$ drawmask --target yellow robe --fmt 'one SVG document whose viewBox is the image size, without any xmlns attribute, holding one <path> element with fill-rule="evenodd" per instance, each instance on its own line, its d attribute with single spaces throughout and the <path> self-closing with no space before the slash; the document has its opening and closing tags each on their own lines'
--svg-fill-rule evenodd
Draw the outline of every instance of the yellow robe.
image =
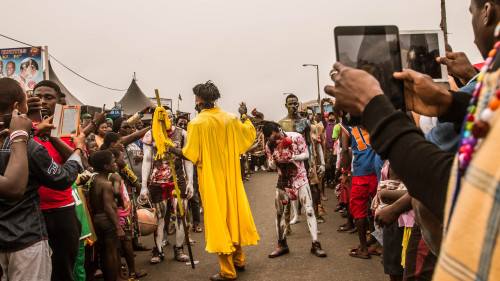
<svg viewBox="0 0 500 281">
<path fill-rule="evenodd" d="M 256 245 L 259 238 L 255 225 L 241 177 L 240 163 L 239 156 L 247 151 L 255 141 L 256 132 L 251 122 L 247 119 L 243 124 L 236 115 L 228 113 L 217 107 L 215 108 L 204 110 L 188 124 L 187 136 L 187 145 L 183 149 L 184 156 L 197 165 L 198 173 L 199 188 L 204 209 L 205 240 L 207 244 L 206 251 L 212 253 L 220 253 L 229 254 L 235 251 L 234 245 L 244 246 L 249 245 Z"/>
</svg>

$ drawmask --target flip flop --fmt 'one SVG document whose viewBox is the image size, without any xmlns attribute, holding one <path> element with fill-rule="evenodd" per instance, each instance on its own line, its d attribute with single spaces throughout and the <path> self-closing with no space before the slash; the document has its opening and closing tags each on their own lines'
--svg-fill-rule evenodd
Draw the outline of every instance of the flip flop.
<svg viewBox="0 0 500 281">
<path fill-rule="evenodd" d="M 371 255 L 369 254 L 365 256 L 366 255 L 362 255 L 358 254 L 358 250 L 360 249 L 351 249 L 349 253 L 349 256 L 362 259 L 371 259 Z"/>
<path fill-rule="evenodd" d="M 376 247 L 368 247 L 368 251 L 371 255 L 380 256 L 381 256 L 381 253 L 378 253 L 375 248 Z"/>
<path fill-rule="evenodd" d="M 201 227 L 197 226 L 192 230 L 197 233 L 201 233 L 203 230 Z"/>
<path fill-rule="evenodd" d="M 347 232 L 350 234 L 354 234 L 358 233 L 357 228 L 353 228 L 353 229 Z"/>
</svg>

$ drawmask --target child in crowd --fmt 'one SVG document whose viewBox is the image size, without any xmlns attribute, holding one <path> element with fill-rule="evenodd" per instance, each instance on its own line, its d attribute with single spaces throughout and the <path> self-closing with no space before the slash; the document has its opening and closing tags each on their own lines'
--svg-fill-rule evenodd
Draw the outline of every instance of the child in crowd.
<svg viewBox="0 0 500 281">
<path fill-rule="evenodd" d="M 93 223 L 96 234 L 100 242 L 100 253 L 101 267 L 104 276 L 104 280 L 109 281 L 122 280 L 119 276 L 117 265 L 121 263 L 118 257 L 118 251 L 119 240 L 124 239 L 126 235 L 120 224 L 117 214 L 118 205 L 116 200 L 121 201 L 121 195 L 114 192 L 112 184 L 108 177 L 110 173 L 115 173 L 118 169 L 115 159 L 111 151 L 98 151 L 91 155 L 91 163 L 94 169 L 97 173 L 91 180 L 89 193 L 91 209 L 94 215 L 93 219 Z"/>
<path fill-rule="evenodd" d="M 383 254 L 382 256 L 384 268 L 384 272 L 389 275 L 391 281 L 395 281 L 402 280 L 404 269 L 402 265 L 403 243 L 403 239 L 405 228 L 400 226 L 396 218 L 395 221 L 390 225 L 384 226 L 382 236 Z M 407 193 L 406 188 L 394 171 L 391 169 L 389 161 L 386 161 L 382 169 L 381 176 L 381 180 L 378 185 L 378 191 L 372 203 L 372 208 L 377 215 L 380 210 L 387 207 L 401 197 Z"/>
<path fill-rule="evenodd" d="M 134 253 L 132 241 L 135 233 L 138 229 L 133 229 L 134 219 L 132 215 L 135 210 L 135 206 L 133 203 L 133 190 L 131 193 L 125 183 L 121 175 L 121 171 L 125 169 L 127 165 L 123 157 L 123 153 L 114 147 L 109 149 L 113 154 L 118 168 L 117 173 L 110 175 L 109 179 L 113 185 L 113 189 L 121 191 L 120 192 L 125 206 L 118 208 L 118 215 L 122 229 L 124 230 L 126 236 L 121 242 L 121 246 L 129 271 L 129 277 L 133 279 L 146 276 L 148 274 L 143 270 L 137 271 L 135 265 Z"/>
<path fill-rule="evenodd" d="M 98 151 L 99 149 L 98 145 L 96 141 L 87 141 L 86 144 L 87 151 L 89 155 L 93 153 Z"/>
</svg>

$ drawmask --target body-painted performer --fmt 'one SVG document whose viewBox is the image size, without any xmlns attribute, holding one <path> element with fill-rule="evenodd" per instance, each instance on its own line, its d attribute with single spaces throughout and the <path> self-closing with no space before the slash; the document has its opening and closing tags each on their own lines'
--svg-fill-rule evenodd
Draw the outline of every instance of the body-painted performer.
<svg viewBox="0 0 500 281">
<path fill-rule="evenodd" d="M 286 101 L 285 105 L 287 109 L 288 113 L 286 117 L 279 121 L 278 124 L 283 128 L 285 132 L 296 132 L 301 134 L 306 143 L 308 147 L 311 145 L 311 125 L 307 118 L 300 116 L 298 111 L 299 105 L 298 98 L 294 94 L 290 94 L 286 97 Z M 296 200 L 292 200 L 292 205 L 294 209 L 294 217 L 290 222 L 290 209 L 285 213 L 287 228 L 289 232 L 290 230 L 288 225 L 297 223 L 299 220 L 299 202 Z M 303 160 L 307 162 L 305 162 L 305 167 L 306 171 L 308 171 L 313 162 L 312 153 L 309 153 L 309 157 Z"/>
<path fill-rule="evenodd" d="M 204 209 L 205 239 L 207 243 L 206 251 L 218 254 L 221 270 L 220 274 L 211 277 L 210 280 L 233 280 L 237 277 L 236 269 L 243 270 L 245 266 L 245 257 L 241 247 L 248 245 L 256 245 L 259 238 L 255 225 L 241 177 L 239 156 L 247 151 L 254 142 L 256 135 L 255 130 L 250 120 L 246 118 L 246 107 L 240 107 L 241 120 L 236 116 L 226 112 L 214 104 L 220 96 L 218 89 L 212 82 L 208 81 L 193 88 L 196 104 L 196 109 L 201 112 L 188 125 L 188 144 L 182 150 L 169 146 L 168 150 L 174 154 L 189 159 L 197 166 L 200 192 Z"/>
<path fill-rule="evenodd" d="M 307 118 L 311 125 L 311 144 L 309 147 L 309 151 L 312 155 L 313 162 L 309 175 L 309 180 L 313 201 L 313 205 L 318 223 L 325 221 L 322 215 L 326 213 L 320 201 L 327 199 L 324 195 L 324 191 L 322 181 L 325 170 L 324 148 L 324 127 L 315 122 L 314 117 L 314 113 L 312 108 L 307 108 Z"/>
<path fill-rule="evenodd" d="M 177 217 L 179 213 L 177 199 L 171 194 L 175 187 L 170 165 L 167 157 L 155 159 L 157 148 L 150 129 L 143 138 L 144 148 L 144 157 L 142 169 L 143 176 L 142 180 L 141 197 L 145 198 L 148 194 L 152 205 L 156 209 L 156 213 L 158 221 L 158 228 L 154 234 L 155 240 L 155 246 L 152 253 L 151 263 L 155 264 L 161 262 L 164 258 L 162 243 L 164 238 L 165 218 L 167 214 L 168 199 L 172 201 Z M 193 196 L 193 165 L 190 161 L 184 160 L 178 157 L 174 157 L 174 164 L 178 183 L 181 194 L 183 207 L 186 211 L 187 201 Z M 189 257 L 184 252 L 183 247 L 185 232 L 182 223 L 176 223 L 176 242 L 174 248 L 174 253 L 176 261 L 185 262 L 189 261 Z M 173 142 L 177 148 L 181 149 L 187 145 L 187 135 L 186 131 L 172 126 L 168 136 Z M 167 106 L 166 111 L 171 120 L 173 116 L 172 111 Z"/>
<path fill-rule="evenodd" d="M 276 223 L 278 238 L 278 248 L 269 255 L 270 258 L 274 258 L 289 252 L 288 246 L 286 240 L 286 230 L 285 214 L 287 209 L 290 209 L 290 200 L 295 200 L 299 199 L 305 208 L 309 230 L 313 239 L 311 252 L 320 257 L 326 257 L 326 252 L 321 249 L 321 245 L 317 240 L 317 223 L 312 204 L 312 198 L 304 162 L 308 159 L 309 155 L 307 146 L 305 141 L 300 133 L 291 132 L 285 133 L 277 123 L 269 122 L 264 125 L 263 130 L 264 136 L 269 139 L 266 148 L 266 152 L 270 167 L 278 169 L 279 178 L 277 182 L 275 203 L 276 207 Z"/>
</svg>

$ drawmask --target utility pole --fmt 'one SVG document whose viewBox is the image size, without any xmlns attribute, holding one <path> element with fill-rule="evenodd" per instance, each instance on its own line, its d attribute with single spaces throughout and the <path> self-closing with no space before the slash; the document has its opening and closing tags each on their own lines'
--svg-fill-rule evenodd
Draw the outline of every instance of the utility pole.
<svg viewBox="0 0 500 281">
<path fill-rule="evenodd" d="M 448 44 L 448 31 L 447 26 L 446 11 L 446 7 L 445 0 L 441 0 L 441 21 L 440 26 L 444 34 L 445 43 Z"/>
</svg>

